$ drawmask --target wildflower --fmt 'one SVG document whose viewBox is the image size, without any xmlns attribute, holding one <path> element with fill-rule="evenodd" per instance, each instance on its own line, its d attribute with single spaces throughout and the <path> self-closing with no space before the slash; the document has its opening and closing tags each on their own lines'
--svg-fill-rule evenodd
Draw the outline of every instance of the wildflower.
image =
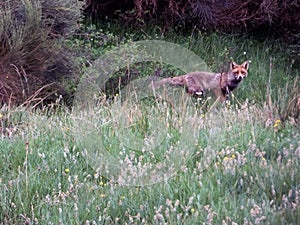
<svg viewBox="0 0 300 225">
<path fill-rule="evenodd" d="M 3 116 L 2 113 L 1 115 L 0 113 L 0 120 Z"/>
<path fill-rule="evenodd" d="M 69 167 L 68 169 L 67 167 L 65 170 L 66 173 L 69 173 L 70 171 Z"/>
<path fill-rule="evenodd" d="M 224 161 L 227 161 L 228 159 L 228 157 L 226 155 L 224 158 Z"/>
<path fill-rule="evenodd" d="M 104 186 L 104 184 L 101 180 L 99 184 L 100 186 Z"/>
<path fill-rule="evenodd" d="M 191 213 L 194 213 L 195 211 L 195 209 L 193 208 L 191 208 Z"/>
<path fill-rule="evenodd" d="M 171 205 L 172 207 L 172 200 L 168 199 L 166 201 L 166 205 L 170 207 Z"/>
<path fill-rule="evenodd" d="M 262 156 L 262 161 L 266 161 L 267 160 L 263 157 Z"/>
<path fill-rule="evenodd" d="M 121 196 L 121 199 L 125 199 L 125 196 Z"/>
<path fill-rule="evenodd" d="M 96 180 L 99 176 L 98 173 L 94 173 L 94 175 L 93 175 Z"/>
<path fill-rule="evenodd" d="M 235 155 L 233 153 L 231 157 L 231 158 L 235 159 Z"/>
<path fill-rule="evenodd" d="M 105 194 L 101 194 L 100 197 L 103 198 L 107 196 Z"/>
<path fill-rule="evenodd" d="M 120 95 L 117 93 L 116 92 L 115 97 L 118 97 Z"/>
<path fill-rule="evenodd" d="M 281 120 L 277 119 L 274 124 L 274 128 L 278 127 L 281 122 Z"/>
<path fill-rule="evenodd" d="M 226 100 L 225 103 L 227 107 L 230 107 L 231 103 L 229 100 Z"/>
</svg>

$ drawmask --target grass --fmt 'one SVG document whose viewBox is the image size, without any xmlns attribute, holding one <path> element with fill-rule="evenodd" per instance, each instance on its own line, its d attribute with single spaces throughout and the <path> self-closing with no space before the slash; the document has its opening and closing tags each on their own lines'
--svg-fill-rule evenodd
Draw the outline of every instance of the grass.
<svg viewBox="0 0 300 225">
<path fill-rule="evenodd" d="M 299 74 L 286 65 L 278 47 L 269 43 L 260 44 L 250 40 L 227 36 L 196 35 L 188 37 L 165 35 L 166 40 L 175 42 L 192 49 L 205 60 L 215 71 L 223 66 L 223 59 L 234 55 L 237 60 L 251 59 L 250 72 L 243 84 L 236 90 L 232 105 L 228 108 L 221 105 L 202 107 L 195 107 L 192 101 L 183 97 L 176 106 L 158 99 L 142 101 L 121 101 L 122 93 L 108 103 L 104 98 L 97 107 L 80 112 L 63 110 L 38 110 L 2 108 L 0 112 L 2 132 L 0 166 L 0 224 L 298 224 L 300 220 L 299 198 L 300 194 L 300 142 L 297 106 L 293 99 L 299 95 L 299 86 L 296 82 Z M 139 64 L 141 71 L 152 71 Z M 291 106 L 286 117 L 282 116 L 288 111 L 289 102 Z"/>
</svg>

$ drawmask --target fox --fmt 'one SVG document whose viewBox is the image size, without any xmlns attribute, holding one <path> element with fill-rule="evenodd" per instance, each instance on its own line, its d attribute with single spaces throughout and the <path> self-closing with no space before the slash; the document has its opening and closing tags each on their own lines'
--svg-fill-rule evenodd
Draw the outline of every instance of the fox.
<svg viewBox="0 0 300 225">
<path fill-rule="evenodd" d="M 231 92 L 239 86 L 242 82 L 244 78 L 248 76 L 249 62 L 250 61 L 246 61 L 239 65 L 232 60 L 230 63 L 230 68 L 228 72 L 218 73 L 204 72 L 196 71 L 188 73 L 184 75 L 179 76 L 170 78 L 164 78 L 159 81 L 159 86 L 172 85 L 185 87 L 187 93 L 197 98 L 203 96 L 207 90 L 212 90 L 217 98 L 223 102 L 229 100 L 229 96 Z"/>
</svg>

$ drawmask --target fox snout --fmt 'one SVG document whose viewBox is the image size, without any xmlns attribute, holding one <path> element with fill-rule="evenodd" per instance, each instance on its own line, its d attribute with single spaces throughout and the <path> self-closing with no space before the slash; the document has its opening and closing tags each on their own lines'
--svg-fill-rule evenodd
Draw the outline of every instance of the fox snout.
<svg viewBox="0 0 300 225">
<path fill-rule="evenodd" d="M 241 75 L 237 75 L 239 76 L 236 76 L 236 80 L 240 81 L 246 76 Z"/>
</svg>

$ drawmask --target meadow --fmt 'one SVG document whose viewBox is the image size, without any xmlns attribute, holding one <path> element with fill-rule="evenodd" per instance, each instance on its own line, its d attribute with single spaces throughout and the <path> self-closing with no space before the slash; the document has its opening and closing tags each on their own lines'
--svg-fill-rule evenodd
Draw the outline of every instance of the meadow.
<svg viewBox="0 0 300 225">
<path fill-rule="evenodd" d="M 299 72 L 293 68 L 293 61 L 289 59 L 283 45 L 269 41 L 259 42 L 247 37 L 232 35 L 194 33 L 190 35 L 178 34 L 174 31 L 163 34 L 155 29 L 137 34 L 128 34 L 121 30 L 105 28 L 91 33 L 84 39 L 69 40 L 68 44 L 77 51 L 88 52 L 95 59 L 119 45 L 138 40 L 162 40 L 178 44 L 190 50 L 203 59 L 213 72 L 226 69 L 231 57 L 239 63 L 245 60 L 251 60 L 249 75 L 234 93 L 230 106 L 215 102 L 214 98 L 197 104 L 181 92 L 176 94 L 176 104 L 166 99 L 171 97 L 149 99 L 129 98 L 122 100 L 122 92 L 113 93 L 114 97 L 108 101 L 106 96 L 100 94 L 94 107 L 77 111 L 64 106 L 58 98 L 57 103 L 42 109 L 2 106 L 0 116 L 2 137 L 0 143 L 1 154 L 0 161 L 0 224 L 224 224 L 300 224 L 300 191 Z M 176 75 L 181 72 L 171 66 L 154 63 L 130 65 L 132 70 L 145 77 L 159 71 L 164 74 L 171 72 Z M 83 71 L 87 71 L 89 66 L 82 64 Z"/>
</svg>

